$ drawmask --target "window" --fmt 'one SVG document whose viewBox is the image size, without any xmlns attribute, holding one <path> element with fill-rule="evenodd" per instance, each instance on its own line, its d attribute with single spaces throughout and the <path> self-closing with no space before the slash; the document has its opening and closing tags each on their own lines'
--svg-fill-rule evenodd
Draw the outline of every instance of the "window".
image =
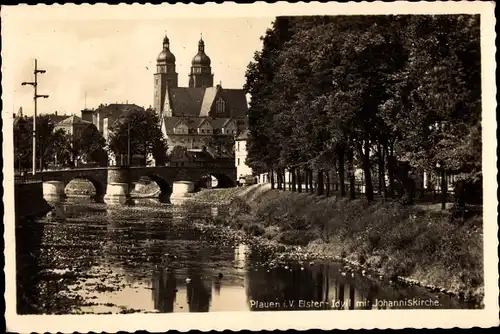
<svg viewBox="0 0 500 334">
<path fill-rule="evenodd" d="M 240 158 L 238 158 L 237 161 L 237 166 L 240 166 Z"/>
<path fill-rule="evenodd" d="M 225 101 L 221 98 L 219 98 L 216 103 L 216 112 L 219 114 L 221 114 L 225 113 Z"/>
<path fill-rule="evenodd" d="M 156 79 L 156 85 L 160 84 L 159 83 L 159 79 L 157 77 Z"/>
<path fill-rule="evenodd" d="M 104 118 L 103 121 L 103 132 L 104 136 L 103 136 L 106 141 L 108 140 L 108 134 L 109 136 L 108 127 L 108 118 Z"/>
<path fill-rule="evenodd" d="M 238 140 L 237 145 L 237 151 L 241 150 L 240 149 L 240 143 Z"/>
<path fill-rule="evenodd" d="M 201 129 L 201 132 L 204 133 L 206 131 L 203 129 Z"/>
</svg>

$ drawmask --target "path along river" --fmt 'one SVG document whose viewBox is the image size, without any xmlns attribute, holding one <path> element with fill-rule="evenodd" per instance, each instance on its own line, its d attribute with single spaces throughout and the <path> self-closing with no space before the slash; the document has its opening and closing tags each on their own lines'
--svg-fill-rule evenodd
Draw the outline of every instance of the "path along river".
<svg viewBox="0 0 500 334">
<path fill-rule="evenodd" d="M 279 261 L 257 244 L 246 241 L 239 233 L 230 233 L 222 228 L 205 226 L 214 215 L 224 215 L 224 208 L 163 204 L 156 200 L 139 199 L 130 205 L 106 205 L 79 198 L 52 203 L 64 219 L 40 219 L 34 222 L 17 222 L 18 313 L 31 314 L 170 312 L 245 311 L 292 310 L 399 308 L 468 308 L 473 307 L 443 294 L 432 293 L 416 286 L 409 287 L 391 284 L 386 280 L 348 271 L 340 263 L 313 261 Z"/>
</svg>

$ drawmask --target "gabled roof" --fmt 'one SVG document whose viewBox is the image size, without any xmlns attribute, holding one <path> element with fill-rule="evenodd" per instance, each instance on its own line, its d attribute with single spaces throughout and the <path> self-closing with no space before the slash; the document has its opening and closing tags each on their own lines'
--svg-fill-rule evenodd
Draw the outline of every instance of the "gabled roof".
<svg viewBox="0 0 500 334">
<path fill-rule="evenodd" d="M 249 130 L 247 129 L 245 129 L 240 135 L 236 137 L 236 140 L 247 140 L 249 136 Z"/>
<path fill-rule="evenodd" d="M 166 101 L 164 108 L 168 105 L 171 108 L 173 116 L 181 116 L 208 117 L 210 111 L 216 98 L 219 96 L 226 102 L 226 107 L 231 110 L 233 117 L 238 118 L 246 117 L 248 106 L 245 94 L 242 89 L 229 89 L 213 87 L 203 88 L 169 87 L 167 96 L 170 98 L 170 101 Z"/>
<path fill-rule="evenodd" d="M 53 124 L 57 124 L 62 121 L 68 118 L 70 116 L 65 114 L 63 115 L 50 114 L 48 116 L 50 120 Z"/>
<path fill-rule="evenodd" d="M 178 119 L 176 123 L 175 123 L 173 127 L 176 127 L 180 125 L 186 125 L 184 126 L 189 127 L 189 123 L 188 125 L 189 121 L 188 123 L 185 119 L 179 118 L 181 119 Z"/>
<path fill-rule="evenodd" d="M 198 123 L 197 127 L 201 127 L 204 123 L 208 123 L 210 126 L 211 127 L 213 128 L 213 126 L 210 121 L 209 118 L 201 118 L 200 122 Z"/>
<path fill-rule="evenodd" d="M 71 115 L 73 116 L 68 117 L 61 121 L 56 124 L 57 125 L 72 125 L 81 124 L 90 125 L 91 123 L 91 122 L 83 120 L 79 117 L 75 115 Z"/>
</svg>

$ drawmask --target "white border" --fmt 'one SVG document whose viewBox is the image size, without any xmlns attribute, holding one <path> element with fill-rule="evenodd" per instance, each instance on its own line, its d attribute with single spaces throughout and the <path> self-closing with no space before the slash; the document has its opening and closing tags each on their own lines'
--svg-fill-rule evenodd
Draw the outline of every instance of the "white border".
<svg viewBox="0 0 500 334">
<path fill-rule="evenodd" d="M 94 315 L 52 315 L 18 316 L 15 309 L 15 262 L 13 178 L 13 154 L 4 154 L 4 224 L 6 293 L 5 294 L 7 331 L 24 332 L 103 332 L 147 330 L 155 332 L 173 329 L 181 331 L 196 329 L 200 330 L 283 329 L 325 329 L 417 328 L 486 327 L 498 325 L 498 299 L 497 215 L 496 148 L 496 127 L 495 34 L 494 2 L 433 2 L 409 3 L 400 1 L 391 3 L 374 2 L 370 3 L 309 3 L 285 3 L 271 4 L 263 3 L 240 5 L 234 3 L 195 5 L 137 5 L 110 6 L 103 4 L 78 6 L 78 15 L 73 15 L 70 19 L 164 19 L 168 17 L 271 17 L 279 15 L 319 15 L 386 14 L 457 14 L 462 13 L 481 14 L 481 25 L 483 142 L 484 216 L 485 310 L 429 310 L 317 311 L 255 312 L 212 312 L 205 314 L 182 313 L 164 314 Z M 43 5 L 32 6 L 21 5 L 14 7 L 2 7 L 3 30 L 15 28 L 15 24 L 33 17 L 46 20 L 67 19 L 69 10 L 78 5 Z M 13 147 L 12 130 L 12 112 L 3 109 L 3 152 L 11 152 Z"/>
</svg>

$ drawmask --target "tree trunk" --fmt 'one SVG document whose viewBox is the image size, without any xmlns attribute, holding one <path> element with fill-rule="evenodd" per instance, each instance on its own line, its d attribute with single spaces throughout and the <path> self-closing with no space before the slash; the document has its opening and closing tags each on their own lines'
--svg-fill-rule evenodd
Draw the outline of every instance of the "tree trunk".
<svg viewBox="0 0 500 334">
<path fill-rule="evenodd" d="M 278 168 L 276 172 L 277 173 L 277 177 L 278 189 L 281 190 L 282 190 L 282 176 L 281 169 Z"/>
<path fill-rule="evenodd" d="M 297 191 L 296 184 L 296 170 L 295 168 L 291 168 L 291 181 L 292 191 L 295 192 Z"/>
<path fill-rule="evenodd" d="M 307 168 L 305 168 L 304 171 L 304 177 L 305 187 L 305 191 L 306 193 L 309 192 L 309 177 Z"/>
<path fill-rule="evenodd" d="M 275 187 L 274 173 L 272 169 L 270 171 L 270 175 L 271 189 L 273 189 L 274 191 Z"/>
<path fill-rule="evenodd" d="M 384 154 L 385 148 L 383 152 L 382 149 L 382 145 L 378 144 L 379 165 L 379 193 L 381 193 L 384 199 L 387 198 L 387 189 L 385 179 L 385 167 Z"/>
<path fill-rule="evenodd" d="M 330 174 L 328 170 L 326 172 L 326 196 L 328 197 L 330 194 L 330 178 L 329 174 Z"/>
<path fill-rule="evenodd" d="M 389 190 L 388 194 L 390 198 L 394 197 L 395 191 L 395 184 L 394 180 L 395 176 L 393 150 L 392 144 L 390 148 L 390 150 L 387 146 L 387 144 L 385 144 L 385 150 L 387 158 L 388 175 L 389 183 Z"/>
<path fill-rule="evenodd" d="M 338 158 L 338 180 L 340 187 L 340 194 L 341 198 L 346 196 L 345 181 L 345 162 L 344 155 L 345 153 L 343 148 L 339 148 L 337 152 Z"/>
<path fill-rule="evenodd" d="M 444 210 L 446 209 L 447 195 L 447 186 L 446 173 L 444 169 L 444 167 L 441 171 L 441 209 Z"/>
<path fill-rule="evenodd" d="M 349 200 L 350 198 L 352 200 L 356 198 L 355 177 L 354 168 L 354 150 L 353 148 L 349 148 L 347 152 L 348 165 L 348 169 L 349 189 Z"/>
<path fill-rule="evenodd" d="M 369 159 L 370 149 L 370 144 L 368 140 L 366 140 L 364 144 L 364 153 L 361 144 L 358 144 L 358 149 L 362 158 L 363 164 L 362 162 L 365 179 L 365 194 L 368 201 L 373 201 L 374 197 L 373 191 L 373 187 L 371 175 L 370 163 Z"/>
<path fill-rule="evenodd" d="M 314 194 L 313 178 L 313 171 L 310 169 L 308 169 L 309 175 L 309 187 L 310 193 Z"/>
<path fill-rule="evenodd" d="M 317 183 L 316 193 L 318 196 L 323 195 L 324 188 L 323 181 L 323 171 L 319 170 L 318 169 L 316 179 L 317 179 L 316 183 Z"/>
<path fill-rule="evenodd" d="M 301 169 L 297 167 L 296 172 L 297 188 L 297 190 L 300 194 L 302 191 L 302 180 Z"/>
</svg>

